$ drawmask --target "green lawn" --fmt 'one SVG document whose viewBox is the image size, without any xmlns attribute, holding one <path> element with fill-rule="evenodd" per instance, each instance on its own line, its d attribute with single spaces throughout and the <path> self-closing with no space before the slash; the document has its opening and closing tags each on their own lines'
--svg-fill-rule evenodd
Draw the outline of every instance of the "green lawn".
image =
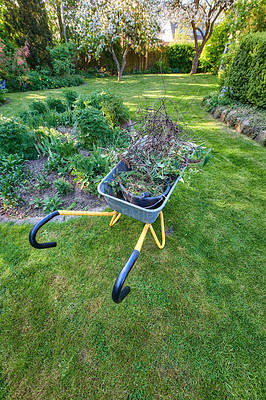
<svg viewBox="0 0 266 400">
<path fill-rule="evenodd" d="M 109 228 L 107 217 L 84 217 L 70 220 L 62 224 L 51 223 L 42 228 L 41 241 L 57 240 L 58 246 L 52 249 L 39 250 L 29 247 L 28 236 L 31 225 L 0 224 L 0 254 L 2 307 L 1 320 L 2 370 L 0 399 L 72 400 L 93 399 L 149 400 L 158 399 L 265 399 L 264 378 L 265 321 L 263 313 L 265 250 L 265 149 L 253 141 L 236 133 L 207 114 L 200 104 L 202 96 L 216 89 L 216 78 L 209 75 L 166 75 L 164 79 L 167 96 L 180 102 L 179 107 L 184 119 L 198 136 L 206 138 L 208 146 L 213 147 L 214 161 L 203 172 L 193 175 L 187 184 L 179 183 L 164 210 L 166 228 L 168 232 L 165 249 L 159 250 L 148 232 L 140 256 L 127 279 L 132 291 L 124 302 L 118 305 L 111 301 L 111 292 L 115 279 L 131 253 L 142 230 L 143 223 L 123 216 L 113 228 Z M 150 104 L 164 94 L 164 86 L 160 76 L 126 76 L 119 85 L 115 78 L 93 79 L 77 89 L 80 93 L 101 89 L 110 90 L 121 95 L 134 114 L 139 102 L 144 105 L 143 94 Z M 2 115 L 11 116 L 20 111 L 32 100 L 60 94 L 61 90 L 10 94 L 11 103 L 1 108 Z M 158 219 L 153 225 L 158 233 L 160 224 Z"/>
</svg>

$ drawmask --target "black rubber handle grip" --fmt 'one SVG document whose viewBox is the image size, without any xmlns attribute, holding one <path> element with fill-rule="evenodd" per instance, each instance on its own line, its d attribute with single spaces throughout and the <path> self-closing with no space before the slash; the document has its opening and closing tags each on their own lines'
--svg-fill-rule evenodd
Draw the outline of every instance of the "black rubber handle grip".
<svg viewBox="0 0 266 400">
<path fill-rule="evenodd" d="M 133 251 L 131 255 L 123 268 L 120 273 L 114 285 L 112 293 L 112 298 L 115 303 L 119 303 L 123 301 L 130 291 L 130 287 L 128 286 L 124 287 L 123 289 L 123 285 L 130 271 L 137 259 L 140 253 L 138 250 L 133 250 Z"/>
<path fill-rule="evenodd" d="M 56 242 L 42 243 L 38 243 L 36 240 L 36 235 L 39 229 L 45 224 L 53 218 L 59 215 L 59 211 L 55 211 L 48 215 L 33 227 L 29 235 L 29 240 L 31 245 L 35 248 L 39 249 L 55 247 L 57 244 Z"/>
</svg>

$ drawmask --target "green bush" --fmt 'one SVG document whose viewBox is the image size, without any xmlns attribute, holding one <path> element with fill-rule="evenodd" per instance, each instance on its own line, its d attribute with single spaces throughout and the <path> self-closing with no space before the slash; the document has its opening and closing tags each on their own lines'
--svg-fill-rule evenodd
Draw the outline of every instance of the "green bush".
<svg viewBox="0 0 266 400">
<path fill-rule="evenodd" d="M 91 106 L 89 106 L 83 109 L 77 109 L 75 112 L 75 120 L 76 132 L 79 142 L 81 146 L 87 148 L 91 148 L 94 143 L 100 145 L 105 145 L 108 141 L 111 135 L 111 130 L 108 125 L 101 111 Z"/>
<path fill-rule="evenodd" d="M 73 173 L 77 176 L 74 181 L 78 183 L 82 189 L 85 187 L 90 193 L 97 193 L 97 186 L 98 184 L 110 169 L 110 159 L 107 154 L 103 154 L 99 148 L 97 148 L 93 144 L 93 149 L 89 157 L 85 157 L 78 154 L 72 158 L 73 168 Z"/>
<path fill-rule="evenodd" d="M 25 172 L 24 167 L 24 161 L 18 154 L 14 154 L 4 155 L 2 154 L 0 158 L 0 197 L 3 202 L 4 207 L 10 206 L 14 206 L 19 205 L 22 201 L 19 189 L 24 187 L 28 176 Z"/>
<path fill-rule="evenodd" d="M 110 127 L 118 126 L 126 122 L 130 118 L 129 110 L 123 103 L 121 98 L 111 93 L 102 91 L 100 92 L 94 92 L 87 96 L 81 96 L 76 100 L 75 105 L 75 109 L 83 109 L 89 106 L 101 111 Z"/>
<path fill-rule="evenodd" d="M 188 43 L 180 44 L 175 43 L 175 44 L 169 46 L 169 64 L 171 68 L 176 70 L 177 68 L 180 73 L 189 73 L 191 69 L 192 61 L 194 57 L 195 53 L 195 50 L 193 44 Z"/>
<path fill-rule="evenodd" d="M 59 113 L 61 113 L 65 112 L 67 108 L 66 104 L 64 104 L 62 100 L 49 97 L 47 100 L 47 105 L 50 110 L 54 110 Z"/>
<path fill-rule="evenodd" d="M 79 95 L 78 96 L 78 92 L 75 91 L 70 89 L 67 89 L 63 91 L 64 98 L 66 99 L 67 103 L 69 108 L 72 109 L 73 107 L 74 102 L 76 101 Z"/>
<path fill-rule="evenodd" d="M 13 118 L 8 118 L 0 117 L 0 152 L 8 154 L 16 154 L 26 159 L 31 159 L 36 157 L 37 153 L 34 144 L 34 138 L 32 133 L 27 126 L 21 123 Z"/>
<path fill-rule="evenodd" d="M 71 42 L 59 44 L 52 48 L 48 48 L 51 57 L 53 70 L 56 76 L 63 76 L 70 75 L 74 74 L 75 70 L 75 66 L 74 62 L 77 54 L 77 49 L 75 44 Z"/>
<path fill-rule="evenodd" d="M 226 22 L 222 22 L 222 23 L 214 27 L 212 35 L 205 46 L 203 50 L 199 60 L 201 69 L 205 72 L 209 71 L 213 73 L 218 73 L 218 72 L 224 52 L 225 47 L 228 40 L 228 28 Z"/>
<path fill-rule="evenodd" d="M 43 90 L 64 87 L 78 86 L 84 83 L 84 78 L 79 75 L 73 75 L 61 77 L 53 77 L 42 74 L 42 70 L 35 70 L 33 71 L 29 71 L 22 77 L 15 77 L 7 82 L 8 89 L 15 91 Z M 23 77 L 23 83 L 21 80 Z"/>
<path fill-rule="evenodd" d="M 7 93 L 7 89 L 0 89 L 0 105 L 4 104 L 7 100 L 6 93 Z"/>
<path fill-rule="evenodd" d="M 46 104 L 42 101 L 34 100 L 33 102 L 29 104 L 29 108 L 31 112 L 32 111 L 36 113 L 34 114 L 41 114 L 41 115 L 46 113 L 47 109 Z"/>
<path fill-rule="evenodd" d="M 266 46 L 266 32 L 250 34 L 243 38 L 238 47 L 233 51 L 229 52 L 226 67 L 221 80 L 221 86 L 228 88 L 229 95 L 233 99 L 238 100 L 243 103 L 249 103 L 262 108 L 266 108 L 266 54 L 265 50 Z"/>
<path fill-rule="evenodd" d="M 60 125 L 67 127 L 73 127 L 75 122 L 75 117 L 73 111 L 68 110 L 64 112 L 57 115 L 57 126 Z"/>
<path fill-rule="evenodd" d="M 56 188 L 59 194 L 63 196 L 67 195 L 73 191 L 74 189 L 72 185 L 67 181 L 63 178 L 59 178 L 53 182 L 53 184 Z"/>
</svg>

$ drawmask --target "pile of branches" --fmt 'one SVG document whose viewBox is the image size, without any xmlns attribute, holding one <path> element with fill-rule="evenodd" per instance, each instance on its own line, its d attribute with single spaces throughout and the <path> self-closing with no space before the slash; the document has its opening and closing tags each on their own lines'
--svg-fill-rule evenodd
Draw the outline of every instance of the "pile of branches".
<svg viewBox="0 0 266 400">
<path fill-rule="evenodd" d="M 173 178 L 177 175 L 189 164 L 197 164 L 202 161 L 202 157 L 198 157 L 195 161 L 191 158 L 196 151 L 199 155 L 198 146 L 192 140 L 190 132 L 183 126 L 173 120 L 167 111 L 167 105 L 170 100 L 164 98 L 160 100 L 160 104 L 157 109 L 149 108 L 143 109 L 139 109 L 131 130 L 130 147 L 119 157 L 132 169 L 146 174 L 146 180 L 152 180 L 156 178 L 164 179 L 166 177 Z"/>
</svg>

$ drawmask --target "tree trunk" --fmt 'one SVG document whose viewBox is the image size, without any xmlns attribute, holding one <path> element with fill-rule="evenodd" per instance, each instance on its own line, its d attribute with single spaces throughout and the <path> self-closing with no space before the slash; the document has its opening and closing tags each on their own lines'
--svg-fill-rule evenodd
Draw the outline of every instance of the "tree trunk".
<svg viewBox="0 0 266 400">
<path fill-rule="evenodd" d="M 66 30 L 65 18 L 63 6 L 63 1 L 61 0 L 60 3 L 61 17 L 63 28 L 64 37 L 65 43 L 67 43 Z"/>
<path fill-rule="evenodd" d="M 114 60 L 116 64 L 118 73 L 118 81 L 119 83 L 122 79 L 123 72 L 126 65 L 126 57 L 129 50 L 132 44 L 131 43 L 127 44 L 127 47 L 123 55 L 122 59 L 122 63 L 121 67 L 114 51 L 113 47 L 111 45 L 111 53 Z"/>
<path fill-rule="evenodd" d="M 56 3 L 56 11 L 59 27 L 60 39 L 62 43 L 64 40 L 64 30 L 62 21 L 61 12 L 60 4 L 58 3 Z"/>
<path fill-rule="evenodd" d="M 197 51 L 194 57 L 192 62 L 192 66 L 190 74 L 192 75 L 196 73 L 197 71 L 198 66 L 199 62 L 200 53 L 198 52 Z"/>
</svg>

